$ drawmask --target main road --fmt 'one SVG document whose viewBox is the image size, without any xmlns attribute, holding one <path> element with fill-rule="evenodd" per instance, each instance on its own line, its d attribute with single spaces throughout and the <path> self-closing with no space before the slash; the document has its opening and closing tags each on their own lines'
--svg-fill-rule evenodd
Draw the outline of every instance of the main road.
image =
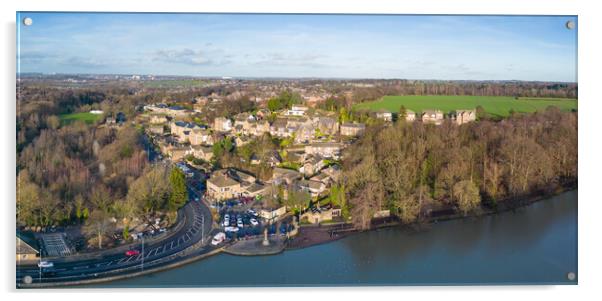
<svg viewBox="0 0 602 301">
<path fill-rule="evenodd" d="M 50 273 L 40 273 L 40 269 L 36 266 L 16 266 L 17 284 L 23 283 L 26 276 L 30 276 L 33 283 L 68 282 L 130 274 L 141 271 L 150 266 L 154 267 L 173 263 L 184 256 L 183 251 L 194 249 L 197 253 L 210 251 L 211 247 L 207 246 L 212 228 L 212 218 L 210 210 L 203 201 L 199 191 L 191 188 L 192 184 L 188 182 L 189 202 L 179 210 L 179 214 L 183 216 L 183 225 L 173 233 L 169 233 L 161 240 L 145 244 L 142 252 L 142 242 L 136 249 L 141 251 L 140 255 L 126 256 L 123 251 L 117 252 L 109 250 L 103 252 L 101 256 L 90 258 L 83 256 L 81 260 L 74 260 L 68 257 L 52 259 L 54 266 Z"/>
</svg>

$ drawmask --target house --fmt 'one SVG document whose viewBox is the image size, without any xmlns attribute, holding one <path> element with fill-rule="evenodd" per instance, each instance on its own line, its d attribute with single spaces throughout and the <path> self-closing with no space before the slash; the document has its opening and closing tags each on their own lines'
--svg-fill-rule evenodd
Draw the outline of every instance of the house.
<svg viewBox="0 0 602 301">
<path fill-rule="evenodd" d="M 254 127 L 251 128 L 251 134 L 257 136 L 261 136 L 265 133 L 269 133 L 270 131 L 270 125 L 268 121 L 266 120 L 260 120 L 262 121 L 257 121 L 254 126 Z"/>
<path fill-rule="evenodd" d="M 315 126 L 322 134 L 327 135 L 333 135 L 339 132 L 339 125 L 338 121 L 334 118 L 330 117 L 320 116 L 314 118 L 312 122 L 316 125 Z"/>
<path fill-rule="evenodd" d="M 279 137 L 288 137 L 292 136 L 292 132 L 289 129 L 288 124 L 288 120 L 283 118 L 279 118 L 274 121 L 270 127 L 270 133 L 272 136 Z"/>
<path fill-rule="evenodd" d="M 213 138 L 209 130 L 204 126 L 202 126 L 192 123 L 180 121 L 176 121 L 171 124 L 171 134 L 178 137 L 178 142 L 183 143 L 189 143 L 193 145 L 197 145 L 204 144 L 213 145 Z"/>
<path fill-rule="evenodd" d="M 28 238 L 24 236 L 17 233 L 16 238 L 16 265 L 25 264 L 33 264 L 39 262 L 39 250 L 37 244 L 33 238 Z"/>
<path fill-rule="evenodd" d="M 206 194 L 209 199 L 218 200 L 223 200 L 235 198 L 240 196 L 241 192 L 241 186 L 240 182 L 235 180 L 228 176 L 228 174 L 222 170 L 213 173 L 209 179 L 207 179 L 207 189 Z"/>
<path fill-rule="evenodd" d="M 299 172 L 295 170 L 277 167 L 273 169 L 272 180 L 271 180 L 273 184 L 279 185 L 283 183 L 285 183 L 288 185 L 292 184 L 295 181 L 302 178 L 302 174 Z"/>
<path fill-rule="evenodd" d="M 304 150 L 307 155 L 316 155 L 321 156 L 325 158 L 333 158 L 337 159 L 339 158 L 342 147 L 341 143 L 331 142 L 321 142 L 317 143 L 313 143 L 305 146 Z"/>
<path fill-rule="evenodd" d="M 320 208 L 314 207 L 309 210 L 301 215 L 300 220 L 305 220 L 310 223 L 315 224 L 321 223 L 321 222 L 333 220 L 333 218 L 340 217 L 341 215 L 341 210 L 339 207 L 327 206 L 328 207 Z"/>
<path fill-rule="evenodd" d="M 340 134 L 343 136 L 357 136 L 362 134 L 365 130 L 365 124 L 359 123 L 342 123 L 340 127 Z"/>
<path fill-rule="evenodd" d="M 207 162 L 209 162 L 213 157 L 213 148 L 209 146 L 198 145 L 190 146 L 191 150 L 191 154 L 195 157 L 203 160 Z"/>
<path fill-rule="evenodd" d="M 338 165 L 332 165 L 322 170 L 321 173 L 328 175 L 332 181 L 336 183 L 337 182 L 341 179 L 342 171 L 340 166 Z"/>
<path fill-rule="evenodd" d="M 222 132 L 228 132 L 232 131 L 233 127 L 232 121 L 230 119 L 223 117 L 215 117 L 213 127 L 215 131 Z"/>
<path fill-rule="evenodd" d="M 163 125 L 159 125 L 153 124 L 155 125 L 150 125 L 148 128 L 149 132 L 159 135 L 163 135 L 164 133 L 164 127 Z"/>
<path fill-rule="evenodd" d="M 280 207 L 268 207 L 260 209 L 258 213 L 260 217 L 265 218 L 263 219 L 269 220 L 276 219 L 286 214 L 286 206 L 282 206 Z"/>
<path fill-rule="evenodd" d="M 416 113 L 414 111 L 410 110 L 406 110 L 406 113 L 405 120 L 409 122 L 412 122 L 416 120 Z"/>
<path fill-rule="evenodd" d="M 307 107 L 299 105 L 292 105 L 291 109 L 286 112 L 285 114 L 291 116 L 301 116 L 305 115 L 305 114 L 308 109 Z"/>
<path fill-rule="evenodd" d="M 150 117 L 149 122 L 152 124 L 163 124 L 168 122 L 166 115 L 162 114 L 151 114 Z"/>
<path fill-rule="evenodd" d="M 439 125 L 443 123 L 444 115 L 443 117 L 443 112 L 439 110 L 424 110 L 421 115 L 421 119 L 423 123 L 431 123 L 437 125 Z"/>
<path fill-rule="evenodd" d="M 300 190 L 304 191 L 309 192 L 312 197 L 317 197 L 326 190 L 326 186 L 324 183 L 317 181 L 310 180 L 306 180 L 302 179 L 297 182 L 297 186 L 298 186 Z"/>
<path fill-rule="evenodd" d="M 316 175 L 311 177 L 310 180 L 320 182 L 324 184 L 328 187 L 334 182 L 333 180 L 328 174 L 320 172 Z"/>
<path fill-rule="evenodd" d="M 476 110 L 472 109 L 474 110 L 456 110 L 456 111 L 452 113 L 452 119 L 455 123 L 459 125 L 474 121 L 476 120 Z"/>
<path fill-rule="evenodd" d="M 316 173 L 322 169 L 325 165 L 323 158 L 319 156 L 309 155 L 308 158 L 307 156 L 303 165 L 300 169 L 299 171 L 305 175 L 307 176 L 312 175 Z"/>
<path fill-rule="evenodd" d="M 308 122 L 301 125 L 296 129 L 295 134 L 295 143 L 307 143 L 314 138 L 316 130 L 315 129 L 314 125 Z"/>
<path fill-rule="evenodd" d="M 388 111 L 382 110 L 381 111 L 375 113 L 377 119 L 380 119 L 386 122 L 391 122 L 393 117 L 392 113 Z"/>
<path fill-rule="evenodd" d="M 269 187 L 269 186 L 264 185 L 259 183 L 253 183 L 249 185 L 244 187 L 243 188 L 242 195 L 246 197 L 250 197 L 265 196 Z"/>
</svg>

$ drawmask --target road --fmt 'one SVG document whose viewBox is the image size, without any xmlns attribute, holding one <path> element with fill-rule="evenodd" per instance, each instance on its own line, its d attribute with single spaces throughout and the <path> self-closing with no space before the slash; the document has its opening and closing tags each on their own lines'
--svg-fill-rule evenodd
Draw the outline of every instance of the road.
<svg viewBox="0 0 602 301">
<path fill-rule="evenodd" d="M 196 198 L 201 199 L 200 191 L 191 188 L 189 182 L 189 202 L 179 210 L 179 214 L 184 214 L 184 225 L 176 232 L 159 241 L 144 245 L 144 252 L 135 256 L 127 256 L 123 253 L 111 253 L 109 249 L 103 257 L 75 261 L 63 260 L 53 260 L 54 266 L 52 274 L 41 274 L 38 266 L 17 266 L 17 283 L 22 282 L 25 276 L 31 276 L 34 282 L 57 282 L 71 280 L 80 280 L 101 277 L 108 274 L 113 275 L 125 274 L 142 270 L 144 266 L 170 263 L 172 258 L 178 260 L 174 255 L 198 243 L 204 238 L 203 246 L 205 246 L 212 229 L 212 217 L 209 208 L 201 201 L 195 201 Z M 142 242 L 137 249 L 142 252 Z"/>
</svg>

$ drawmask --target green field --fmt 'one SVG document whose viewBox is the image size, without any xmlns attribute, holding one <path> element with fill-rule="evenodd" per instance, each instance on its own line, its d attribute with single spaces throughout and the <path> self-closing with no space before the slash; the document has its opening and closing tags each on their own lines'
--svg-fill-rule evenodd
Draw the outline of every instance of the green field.
<svg viewBox="0 0 602 301">
<path fill-rule="evenodd" d="M 409 95 L 407 96 L 386 96 L 379 100 L 355 105 L 354 109 L 386 110 L 397 113 L 402 105 L 408 109 L 417 112 L 421 112 L 427 109 L 438 109 L 446 113 L 459 109 L 473 109 L 480 105 L 484 108 L 487 113 L 501 117 L 509 116 L 510 109 L 519 112 L 533 112 L 544 109 L 548 106 L 555 106 L 563 110 L 568 111 L 577 108 L 577 99 L 547 98 L 523 98 L 488 96 L 419 96 Z"/>
<path fill-rule="evenodd" d="M 61 121 L 61 124 L 68 124 L 78 120 L 90 124 L 94 123 L 103 116 L 101 115 L 103 114 L 94 114 L 87 112 L 83 112 L 79 113 L 75 113 L 58 115 Z"/>
</svg>

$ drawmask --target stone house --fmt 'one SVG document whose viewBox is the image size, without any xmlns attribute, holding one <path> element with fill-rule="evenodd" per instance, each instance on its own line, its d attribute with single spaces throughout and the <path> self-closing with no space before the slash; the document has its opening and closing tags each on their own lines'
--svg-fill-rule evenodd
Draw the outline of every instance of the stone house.
<svg viewBox="0 0 602 301">
<path fill-rule="evenodd" d="M 424 110 L 421 115 L 421 119 L 423 123 L 431 123 L 437 125 L 439 125 L 443 123 L 444 117 L 443 112 L 439 110 Z"/>
<path fill-rule="evenodd" d="M 376 111 L 375 115 L 377 119 L 380 119 L 387 122 L 391 122 L 393 117 L 392 113 L 388 111 L 382 110 L 377 112 Z"/>
<path fill-rule="evenodd" d="M 228 132 L 232 131 L 233 127 L 232 121 L 230 119 L 223 117 L 216 117 L 214 120 L 213 127 L 215 131 L 222 132 Z"/>
<path fill-rule="evenodd" d="M 326 185 L 323 183 L 318 181 L 310 180 L 306 180 L 302 179 L 297 182 L 297 186 L 298 186 L 300 190 L 310 193 L 311 197 L 316 198 L 322 193 L 327 190 L 326 189 Z"/>
<path fill-rule="evenodd" d="M 322 142 L 318 143 L 313 143 L 305 146 L 305 153 L 308 155 L 314 155 L 321 156 L 325 158 L 331 158 L 338 159 L 340 155 L 342 147 L 341 143 L 331 142 Z"/>
<path fill-rule="evenodd" d="M 460 125 L 471 122 L 476 121 L 476 110 L 472 109 L 474 110 L 457 110 L 453 112 L 452 113 L 452 121 L 459 125 Z"/>
<path fill-rule="evenodd" d="M 342 123 L 340 127 L 340 134 L 343 136 L 357 136 L 362 134 L 365 130 L 365 124 L 359 123 Z"/>
</svg>

